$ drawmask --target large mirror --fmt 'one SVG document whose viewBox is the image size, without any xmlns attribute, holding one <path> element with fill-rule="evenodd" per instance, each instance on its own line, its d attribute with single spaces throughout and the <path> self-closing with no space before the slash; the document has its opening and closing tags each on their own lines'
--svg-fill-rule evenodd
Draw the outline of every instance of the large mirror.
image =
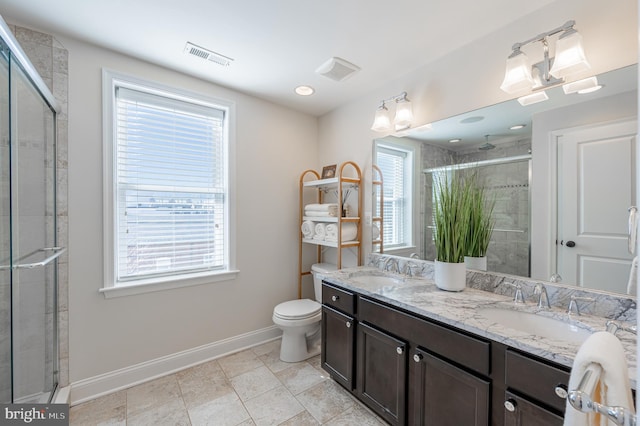
<svg viewBox="0 0 640 426">
<path fill-rule="evenodd" d="M 635 204 L 635 136 L 637 132 L 637 64 L 597 76 L 601 89 L 587 94 L 565 94 L 561 86 L 548 90 L 549 100 L 524 107 L 514 100 L 473 111 L 413 129 L 401 135 L 389 136 L 374 140 L 374 162 L 384 170 L 384 252 L 430 260 L 435 258 L 431 213 L 432 205 L 432 184 L 434 175 L 447 172 L 453 164 L 457 168 L 474 168 L 483 179 L 485 187 L 496 200 L 494 211 L 495 227 L 487 255 L 487 270 L 544 280 L 556 279 L 569 284 L 626 294 L 633 255 L 628 253 L 628 208 Z M 380 211 L 380 205 L 373 205 L 373 212 Z"/>
</svg>

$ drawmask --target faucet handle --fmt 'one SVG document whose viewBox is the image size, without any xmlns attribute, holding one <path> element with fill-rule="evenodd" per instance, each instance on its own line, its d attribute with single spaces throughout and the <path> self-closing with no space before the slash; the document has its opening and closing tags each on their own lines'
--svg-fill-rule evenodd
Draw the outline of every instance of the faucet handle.
<svg viewBox="0 0 640 426">
<path fill-rule="evenodd" d="M 570 302 L 568 306 L 567 313 L 567 314 L 571 315 L 573 310 L 575 309 L 576 314 L 580 317 L 581 313 L 578 302 L 579 301 L 591 302 L 595 300 L 594 298 L 588 297 L 580 297 L 573 295 L 570 296 Z"/>
<path fill-rule="evenodd" d="M 525 304 L 525 302 L 524 298 L 521 284 L 519 283 L 516 284 L 507 282 L 506 284 L 515 287 L 515 291 L 514 298 L 513 300 L 515 304 Z"/>
</svg>

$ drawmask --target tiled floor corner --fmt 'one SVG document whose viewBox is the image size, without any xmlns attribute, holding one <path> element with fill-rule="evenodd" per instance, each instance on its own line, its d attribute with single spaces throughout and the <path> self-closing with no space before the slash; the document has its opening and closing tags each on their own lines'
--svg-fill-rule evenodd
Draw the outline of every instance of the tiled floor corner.
<svg viewBox="0 0 640 426">
<path fill-rule="evenodd" d="M 299 426 L 325 425 L 338 426 L 378 426 L 386 424 L 363 406 L 331 379 L 325 371 L 321 369 L 319 356 L 297 363 L 285 363 L 279 360 L 280 340 L 271 342 L 212 361 L 103 397 L 72 407 L 70 411 L 70 425 L 75 426 L 105 425 L 114 426 L 162 425 L 173 426 L 183 425 L 204 426 L 276 425 Z"/>
</svg>

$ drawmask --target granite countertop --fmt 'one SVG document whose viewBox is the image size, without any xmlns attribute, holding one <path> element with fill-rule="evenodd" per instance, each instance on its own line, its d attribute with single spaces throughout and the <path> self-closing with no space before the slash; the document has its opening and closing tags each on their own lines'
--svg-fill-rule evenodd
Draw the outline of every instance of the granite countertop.
<svg viewBox="0 0 640 426">
<path fill-rule="evenodd" d="M 344 269 L 331 273 L 321 274 L 322 278 L 326 281 L 416 314 L 509 346 L 568 367 L 572 366 L 574 358 L 580 346 L 580 342 L 538 336 L 505 326 L 483 316 L 482 309 L 489 308 L 524 311 L 561 320 L 588 331 L 601 331 L 605 329 L 606 318 L 590 315 L 568 316 L 566 312 L 552 306 L 551 310 L 540 309 L 533 303 L 515 304 L 512 297 L 467 287 L 463 292 L 449 292 L 438 289 L 433 281 L 426 278 L 413 278 L 398 274 L 386 272 L 374 267 L 357 267 Z M 620 329 L 616 334 L 622 343 L 626 354 L 631 385 L 635 390 L 636 386 L 636 335 Z"/>
</svg>

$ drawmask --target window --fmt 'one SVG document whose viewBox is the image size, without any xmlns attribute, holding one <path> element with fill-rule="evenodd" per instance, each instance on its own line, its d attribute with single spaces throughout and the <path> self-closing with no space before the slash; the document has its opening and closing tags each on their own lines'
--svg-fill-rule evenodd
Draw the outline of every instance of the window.
<svg viewBox="0 0 640 426">
<path fill-rule="evenodd" d="M 109 92 L 111 118 L 104 126 L 113 130 L 105 139 L 105 155 L 108 159 L 108 173 L 105 179 L 105 198 L 109 220 L 104 232 L 109 256 L 105 287 L 129 287 L 133 285 L 163 283 L 194 279 L 199 283 L 206 277 L 230 271 L 228 184 L 228 107 L 195 95 L 187 95 L 146 83 L 122 78 L 106 71 L 105 85 Z"/>
<path fill-rule="evenodd" d="M 383 178 L 384 203 L 383 207 L 384 218 L 382 234 L 385 249 L 393 249 L 404 248 L 412 245 L 412 203 L 411 205 L 413 162 L 413 150 L 406 148 L 402 148 L 394 145 L 377 143 L 376 148 L 376 164 L 381 170 Z"/>
</svg>

